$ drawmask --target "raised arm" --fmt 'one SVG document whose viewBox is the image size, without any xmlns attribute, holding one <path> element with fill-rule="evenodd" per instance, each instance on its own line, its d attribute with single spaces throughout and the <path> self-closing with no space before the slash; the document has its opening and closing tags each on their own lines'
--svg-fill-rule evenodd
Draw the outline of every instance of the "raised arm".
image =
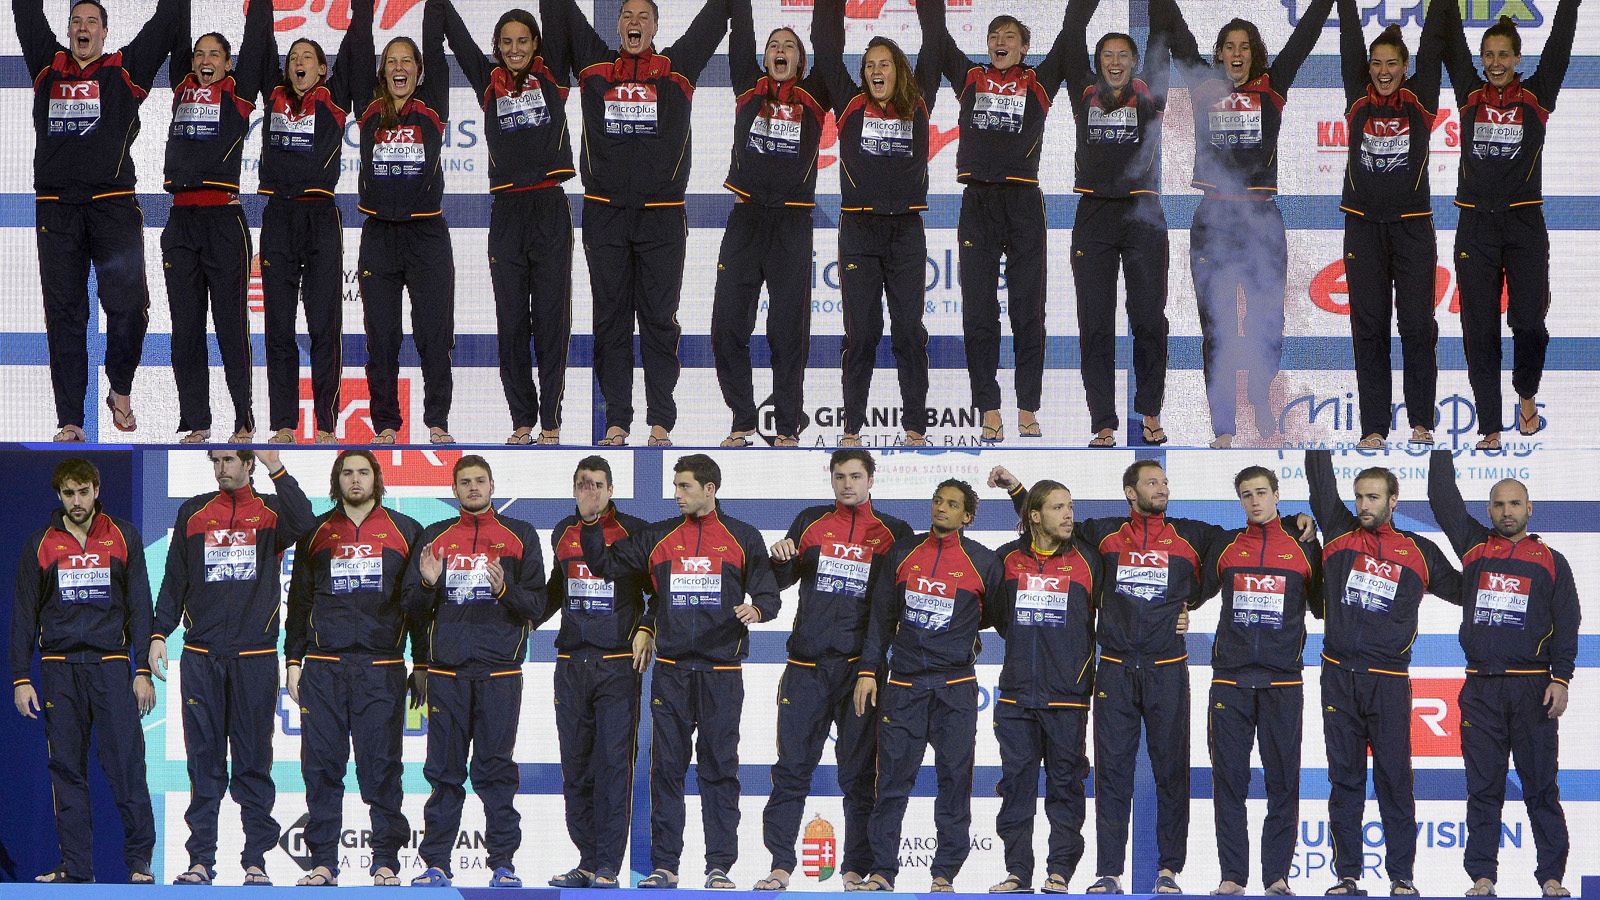
<svg viewBox="0 0 1600 900">
<path fill-rule="evenodd" d="M 707 62 L 713 56 L 727 31 L 729 15 L 728 0 L 707 0 L 686 31 L 666 52 L 672 63 L 672 70 L 682 75 L 692 84 L 696 83 Z"/>
<path fill-rule="evenodd" d="M 314 528 L 316 518 L 309 501 L 295 478 L 282 466 L 276 472 L 271 474 L 278 499 L 275 553 L 282 554 Z"/>
<path fill-rule="evenodd" d="M 1438 448 L 1431 455 L 1428 486 L 1428 499 L 1436 521 L 1459 557 L 1483 540 L 1487 527 L 1471 515 L 1460 493 L 1451 450 Z"/>
<path fill-rule="evenodd" d="M 273 3 L 268 0 L 251 0 L 251 10 L 260 5 L 259 20 L 264 26 L 263 41 L 257 69 L 256 82 L 262 92 L 269 93 L 283 80 L 282 61 L 279 55 L 275 31 L 275 19 Z M 250 35 L 252 18 L 247 11 L 246 20 L 246 36 Z M 241 47 L 241 58 L 245 51 Z"/>
<path fill-rule="evenodd" d="M 1368 52 L 1362 25 L 1362 16 L 1354 0 L 1337 0 L 1340 42 L 1340 65 L 1347 108 L 1366 94 L 1370 79 L 1368 71 Z"/>
<path fill-rule="evenodd" d="M 944 77 L 943 63 L 945 58 L 943 39 L 936 35 L 931 35 L 924 29 L 921 45 L 914 63 L 914 72 L 923 101 L 930 114 L 936 105 L 940 85 Z M 942 0 L 938 0 L 939 12 L 943 13 Z M 919 17 L 924 14 L 919 3 Z"/>
<path fill-rule="evenodd" d="M 813 65 L 814 71 L 820 74 L 827 85 L 832 108 L 836 116 L 841 114 L 860 89 L 844 66 L 843 55 L 845 38 L 844 19 L 844 0 L 814 0 L 812 30 L 815 58 Z"/>
<path fill-rule="evenodd" d="M 445 0 L 440 10 L 442 16 L 445 35 L 456 63 L 480 100 L 488 85 L 495 63 L 485 56 L 474 40 L 454 4 Z M 540 51 L 548 49 L 542 45 Z M 565 77 L 558 73 L 557 78 Z"/>
<path fill-rule="evenodd" d="M 1333 470 L 1330 450 L 1306 450 L 1305 467 L 1313 514 L 1326 540 L 1348 533 L 1360 524 L 1341 498 Z"/>
<path fill-rule="evenodd" d="M 170 88 L 176 91 L 177 87 L 192 70 L 192 56 L 193 48 L 191 30 L 191 3 L 187 0 L 180 0 L 177 19 L 169 31 L 170 43 L 167 57 L 169 70 L 168 79 Z M 237 60 L 234 67 L 237 71 Z"/>
<path fill-rule="evenodd" d="M 1462 584 L 1462 575 L 1433 541 L 1422 539 L 1418 541 L 1428 568 L 1428 583 L 1425 588 L 1430 593 L 1452 604 L 1459 606 L 1463 603 L 1461 588 Z"/>
<path fill-rule="evenodd" d="M 1424 106 L 1437 116 L 1442 80 L 1442 60 L 1445 49 L 1445 40 L 1441 30 L 1443 22 L 1436 20 L 1434 15 L 1430 14 L 1426 17 L 1415 57 L 1414 72 L 1405 84 Z"/>
<path fill-rule="evenodd" d="M 44 12 L 42 0 L 11 0 L 20 47 L 30 77 L 37 77 L 42 70 L 50 65 L 55 54 L 66 49 L 57 39 Z"/>
<path fill-rule="evenodd" d="M 1145 51 L 1142 72 L 1157 109 L 1165 110 L 1170 87 L 1172 65 L 1173 61 L 1169 34 L 1159 29 L 1151 29 Z"/>
<path fill-rule="evenodd" d="M 151 17 L 129 43 L 122 48 L 123 64 L 125 70 L 134 83 L 146 91 L 150 89 L 162 65 L 172 53 L 176 38 L 175 31 L 181 27 L 186 43 L 188 31 L 188 0 L 159 0 Z"/>
<path fill-rule="evenodd" d="M 963 89 L 967 73 L 977 64 L 962 52 L 948 30 L 945 4 L 945 0 L 923 0 L 915 5 L 922 33 L 922 54 L 937 49 L 939 54 L 940 70 L 958 96 Z"/>
<path fill-rule="evenodd" d="M 1166 37 L 1172 60 L 1185 72 L 1185 81 L 1191 83 L 1197 78 L 1208 77 L 1211 61 L 1200 53 L 1198 43 L 1174 0 L 1150 0 L 1150 10 L 1152 31 L 1160 30 Z"/>
<path fill-rule="evenodd" d="M 1576 31 L 1578 8 L 1581 0 L 1561 0 L 1557 8 L 1551 30 L 1541 52 L 1539 67 L 1527 81 L 1527 86 L 1539 99 L 1542 106 L 1547 110 L 1555 110 L 1557 98 L 1569 66 Z"/>
<path fill-rule="evenodd" d="M 1325 618 L 1324 571 L 1322 547 L 1318 540 L 1300 541 L 1301 549 L 1306 555 L 1311 574 L 1305 586 L 1307 608 L 1316 619 Z"/>
<path fill-rule="evenodd" d="M 752 89 L 756 84 L 762 73 L 755 33 L 751 0 L 728 0 L 729 26 L 728 61 L 732 88 L 736 97 Z"/>
<path fill-rule="evenodd" d="M 449 0 L 426 0 L 422 27 L 423 79 L 416 89 L 420 100 L 437 114 L 445 122 L 449 121 L 450 80 L 445 44 L 445 22 L 450 5 Z"/>
<path fill-rule="evenodd" d="M 1298 72 L 1317 44 L 1332 9 L 1333 0 L 1312 0 L 1283 48 L 1268 68 L 1269 79 L 1272 87 L 1278 94 L 1286 96 L 1294 81 Z"/>
<path fill-rule="evenodd" d="M 234 67 L 235 90 L 237 97 L 254 104 L 262 92 L 268 89 L 278 79 L 276 45 L 274 36 L 273 5 L 271 0 L 249 0 L 244 29 Z M 173 58 L 175 68 L 178 61 Z"/>
<path fill-rule="evenodd" d="M 376 72 L 377 58 L 373 43 L 373 16 L 377 0 L 352 0 L 352 19 L 340 44 L 336 60 L 327 77 L 327 84 L 334 103 L 342 109 L 358 115 L 371 99 L 376 85 Z"/>
<path fill-rule="evenodd" d="M 561 48 L 562 55 L 558 58 L 546 52 L 547 65 L 552 61 L 565 63 L 574 75 L 591 65 L 604 61 L 614 54 L 573 0 L 540 0 L 540 17 L 545 41 Z M 562 79 L 567 74 L 551 66 L 553 74 Z"/>
<path fill-rule="evenodd" d="M 1437 19 L 1445 69 L 1449 76 L 1456 98 L 1458 107 L 1465 105 L 1469 96 L 1484 83 L 1480 78 L 1465 36 L 1458 0 L 1431 0 L 1426 19 L 1431 22 Z"/>
<path fill-rule="evenodd" d="M 1090 57 L 1087 32 L 1100 0 L 1069 0 L 1063 16 L 1062 27 L 1048 53 L 1036 69 L 1036 77 L 1049 95 L 1053 98 L 1063 82 L 1067 83 L 1075 111 L 1084 92 L 1094 81 L 1093 61 Z"/>
</svg>

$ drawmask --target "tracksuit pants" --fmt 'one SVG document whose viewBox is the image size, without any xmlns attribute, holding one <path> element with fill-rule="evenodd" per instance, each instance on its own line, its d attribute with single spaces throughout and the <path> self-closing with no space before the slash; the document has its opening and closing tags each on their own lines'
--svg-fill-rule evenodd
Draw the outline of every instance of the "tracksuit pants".
<svg viewBox="0 0 1600 900">
<path fill-rule="evenodd" d="M 302 735 L 302 766 L 309 817 L 303 834 L 314 866 L 326 866 L 337 874 L 342 824 L 345 773 L 353 743 L 357 778 L 363 801 L 371 808 L 373 871 L 383 867 L 399 872 L 398 851 L 410 839 L 410 825 L 402 810 L 402 739 L 407 698 L 406 667 L 403 661 L 344 653 L 336 660 L 309 656 L 304 662 L 300 688 Z"/>
<path fill-rule="evenodd" d="M 937 847 L 930 869 L 931 877 L 954 880 L 970 850 L 971 792 L 975 748 L 978 686 L 975 677 L 928 676 L 905 682 L 891 675 L 881 694 L 879 710 L 876 800 L 869 827 L 874 861 L 871 872 L 894 883 L 899 871 L 899 847 L 904 814 L 928 745 L 933 747 L 937 786 L 934 812 Z"/>
<path fill-rule="evenodd" d="M 777 728 L 778 758 L 771 771 L 772 787 L 763 817 L 765 846 L 772 856 L 772 868 L 794 873 L 797 865 L 796 847 L 806 800 L 810 794 L 813 775 L 824 751 L 831 725 L 835 730 L 835 758 L 845 817 L 844 850 L 840 872 L 870 873 L 873 863 L 868 829 L 874 800 L 875 713 L 856 716 L 853 697 L 857 668 L 841 657 L 809 663 L 789 661 L 780 682 Z"/>
<path fill-rule="evenodd" d="M 677 409 L 673 396 L 680 372 L 678 346 L 682 331 L 677 319 L 687 244 L 687 220 L 683 205 L 639 209 L 615 208 L 596 201 L 586 201 L 583 216 L 583 241 L 591 279 L 594 307 L 594 367 L 604 401 L 606 426 L 631 430 L 633 419 L 633 338 L 636 319 L 647 400 L 646 423 L 670 430 L 676 425 Z"/>
<path fill-rule="evenodd" d="M 370 217 L 363 224 L 359 258 L 361 291 L 368 348 L 367 375 L 374 433 L 401 428 L 404 419 L 397 391 L 403 333 L 402 290 L 410 295 L 412 335 L 424 382 L 424 425 L 447 430 L 453 392 L 452 353 L 455 341 L 455 273 L 449 225 L 441 216 L 402 222 L 388 221 Z"/>
<path fill-rule="evenodd" d="M 1391 880 L 1413 879 L 1416 838 L 1410 732 L 1412 694 L 1409 677 L 1352 672 L 1326 663 L 1321 673 L 1321 697 L 1330 786 L 1328 810 L 1334 849 L 1333 871 L 1337 878 L 1360 878 L 1363 867 L 1362 821 L 1367 777 L 1367 755 L 1370 748 L 1374 786 L 1382 822 L 1386 851 L 1386 871 Z"/>
<path fill-rule="evenodd" d="M 739 730 L 744 692 L 742 673 L 738 667 L 714 670 L 667 663 L 658 659 L 652 678 L 651 699 L 652 721 L 651 756 L 651 867 L 678 873 L 682 851 L 686 812 L 684 782 L 693 750 L 705 832 L 706 870 L 730 871 L 738 856 L 737 830 L 740 821 L 738 763 Z"/>
<path fill-rule="evenodd" d="M 902 430 L 923 433 L 927 428 L 928 360 L 926 349 L 928 335 L 923 322 L 927 263 L 924 224 L 920 214 L 888 215 L 848 213 L 841 215 L 839 229 L 839 264 L 845 331 L 842 367 L 846 433 L 859 434 L 866 422 L 866 410 L 884 324 L 883 300 L 887 299 L 893 356 L 896 364 L 903 407 L 901 422 Z"/>
<path fill-rule="evenodd" d="M 1033 826 L 1036 814 L 1040 764 L 1044 764 L 1046 818 L 1050 826 L 1046 871 L 1069 881 L 1086 849 L 1081 830 L 1086 816 L 1085 782 L 1090 770 L 1085 744 L 1089 706 L 1028 708 L 1003 699 L 993 707 L 993 725 L 1000 752 L 1002 772 L 998 790 L 1002 801 L 995 828 L 1004 845 L 1006 872 L 1018 876 L 1024 885 L 1031 885 L 1034 871 Z"/>
<path fill-rule="evenodd" d="M 496 194 L 491 204 L 488 244 L 490 276 L 494 291 L 501 379 L 514 429 L 539 427 L 550 431 L 559 430 L 572 326 L 572 270 L 573 232 L 570 206 L 562 189 L 552 188 Z M 532 376 L 537 359 L 538 387 Z"/>
<path fill-rule="evenodd" d="M 1543 698 L 1550 681 L 1546 674 L 1523 676 L 1468 676 L 1460 693 L 1462 747 L 1468 788 L 1467 820 L 1468 832 L 1464 862 L 1468 877 L 1497 880 L 1497 862 L 1509 756 L 1514 760 L 1537 851 L 1535 877 L 1537 883 L 1564 878 L 1569 848 L 1569 836 L 1558 788 L 1559 719 L 1548 718 Z"/>
<path fill-rule="evenodd" d="M 966 355 L 973 403 L 979 410 L 999 410 L 1002 400 L 997 378 L 1001 339 L 998 291 L 1002 256 L 1004 256 L 1009 318 L 1013 335 L 1017 408 L 1035 412 L 1040 408 L 1045 352 L 1047 226 L 1042 193 L 1037 185 L 1012 183 L 974 183 L 964 188 L 958 229 L 960 274 Z"/>
<path fill-rule="evenodd" d="M 172 322 L 171 354 L 179 406 L 178 432 L 205 430 L 212 428 L 206 312 L 208 305 L 234 411 L 234 431 L 253 431 L 252 392 L 252 367 L 247 300 L 251 247 L 249 228 L 241 205 L 228 204 L 216 206 L 173 206 L 161 239 L 163 267 Z"/>
<path fill-rule="evenodd" d="M 1551 300 L 1549 269 L 1549 238 L 1541 206 L 1525 206 L 1498 213 L 1484 213 L 1469 209 L 1460 210 L 1455 243 L 1456 268 L 1465 353 L 1481 434 L 1503 431 L 1501 380 L 1501 296 L 1507 295 L 1506 321 L 1512 333 L 1514 355 L 1512 385 L 1518 397 L 1535 397 L 1540 386 L 1549 338 L 1546 319 Z"/>
<path fill-rule="evenodd" d="M 1190 265 L 1200 313 L 1204 372 L 1213 431 L 1219 436 L 1237 433 L 1237 372 L 1247 374 L 1247 395 L 1254 408 L 1257 430 L 1264 436 L 1278 433 L 1270 402 L 1270 388 L 1281 367 L 1287 275 L 1287 241 L 1282 216 L 1275 201 L 1229 200 L 1203 197 L 1195 214 L 1191 231 Z M 1241 294 L 1245 305 L 1241 316 L 1239 305 Z"/>
<path fill-rule="evenodd" d="M 1110 661 L 1103 655 L 1097 671 L 1094 722 L 1097 870 L 1098 876 L 1122 876 L 1124 869 L 1134 787 L 1134 765 L 1142 728 L 1156 786 L 1157 812 L 1156 834 L 1160 868 L 1181 872 L 1185 865 L 1189 818 L 1189 674 L 1185 663 L 1134 667 Z"/>
<path fill-rule="evenodd" d="M 732 431 L 755 431 L 758 426 L 749 344 L 756 325 L 761 287 L 765 282 L 770 300 L 767 315 L 767 334 L 771 357 L 776 435 L 799 436 L 803 403 L 805 370 L 809 351 L 813 241 L 812 208 L 767 207 L 739 201 L 730 212 L 719 255 L 712 316 L 711 333 L 718 380 L 733 417 Z"/>
<path fill-rule="evenodd" d="M 342 367 L 343 295 L 342 221 L 338 206 L 329 198 L 269 200 L 263 212 L 260 249 L 265 318 L 265 347 L 269 400 L 269 425 L 273 431 L 298 428 L 300 367 L 296 334 L 298 307 L 304 303 L 309 345 L 314 426 L 318 431 L 336 432 Z"/>
<path fill-rule="evenodd" d="M 568 835 L 581 854 L 577 867 L 589 872 L 607 872 L 614 876 L 620 871 L 629 831 L 634 763 L 636 752 L 641 677 L 632 668 L 632 654 L 626 651 L 616 654 L 587 653 L 558 655 L 554 677 L 556 726 L 559 742 Z"/>
<path fill-rule="evenodd" d="M 1156 416 L 1162 412 L 1168 357 L 1168 324 L 1167 313 L 1169 246 L 1167 225 L 1159 198 L 1153 194 L 1129 198 L 1101 199 L 1090 196 L 1080 197 L 1073 230 L 1071 262 L 1074 275 L 1080 346 L 1080 368 L 1093 431 L 1120 428 L 1115 387 L 1117 275 L 1120 267 L 1126 287 L 1126 308 L 1133 341 L 1134 414 Z"/>
<path fill-rule="evenodd" d="M 145 744 L 127 656 L 118 654 L 112 659 L 78 662 L 44 660 L 39 695 L 43 709 L 62 867 L 70 878 L 92 880 L 94 876 L 92 850 L 92 811 L 88 783 L 88 754 L 92 729 L 97 740 L 99 761 L 109 784 L 124 827 L 124 860 L 130 870 L 149 872 L 155 839 L 152 807 L 146 779 Z"/>
<path fill-rule="evenodd" d="M 1211 684 L 1207 728 L 1212 770 L 1215 826 L 1222 879 L 1243 886 L 1249 885 L 1249 819 L 1246 806 L 1250 785 L 1252 747 L 1258 745 L 1265 775 L 1267 810 L 1261 834 L 1261 884 L 1264 888 L 1289 877 L 1295 850 L 1298 824 L 1303 704 L 1303 686 L 1297 678 L 1285 677 L 1295 684 L 1255 688 L 1232 683 L 1223 672 Z"/>
<path fill-rule="evenodd" d="M 185 650 L 181 660 L 181 685 L 185 749 L 192 793 L 185 819 L 191 833 L 186 845 L 190 864 L 215 868 L 218 810 L 225 791 L 240 808 L 245 839 L 241 860 L 242 868 L 265 867 L 265 854 L 275 846 L 281 831 L 272 814 L 276 789 L 271 774 L 277 706 L 279 694 L 278 659 L 275 653 L 228 657 Z"/>
<path fill-rule="evenodd" d="M 1438 326 L 1434 316 L 1437 251 L 1432 217 L 1419 217 L 1391 223 L 1372 222 L 1361 216 L 1347 214 L 1344 235 L 1344 257 L 1362 433 L 1388 436 L 1393 419 L 1390 338 L 1391 309 L 1398 323 L 1403 355 L 1403 395 L 1410 426 L 1432 429 L 1436 421 L 1437 349 Z"/>
<path fill-rule="evenodd" d="M 452 851 L 456 844 L 469 769 L 473 787 L 484 807 L 486 863 L 489 869 L 513 868 L 513 858 L 521 843 L 520 816 L 513 803 L 521 779 L 513 756 L 523 689 L 521 669 L 495 674 L 450 674 L 431 668 L 427 677 L 428 717 L 427 750 L 423 773 L 432 790 L 424 807 L 424 837 L 418 849 L 424 864 L 452 874 Z"/>
<path fill-rule="evenodd" d="M 142 211 L 132 193 L 81 204 L 42 200 L 36 202 L 36 236 L 51 374 L 58 427 L 84 424 L 88 374 L 87 336 L 90 313 L 88 282 L 91 262 L 95 271 L 98 300 L 107 320 L 105 373 L 112 393 L 130 395 L 148 325 L 149 297 L 145 270 Z"/>
</svg>

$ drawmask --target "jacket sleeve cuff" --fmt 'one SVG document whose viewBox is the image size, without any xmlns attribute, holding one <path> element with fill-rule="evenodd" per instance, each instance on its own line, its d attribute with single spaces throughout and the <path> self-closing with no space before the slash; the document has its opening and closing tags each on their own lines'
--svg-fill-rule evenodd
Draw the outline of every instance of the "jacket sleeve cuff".
<svg viewBox="0 0 1600 900">
<path fill-rule="evenodd" d="M 150 669 L 144 667 L 140 667 L 135 670 L 135 676 L 144 676 L 148 677 L 152 674 Z"/>
<path fill-rule="evenodd" d="M 298 658 L 291 658 L 285 660 L 285 667 L 298 667 L 302 666 L 302 660 Z"/>
<path fill-rule="evenodd" d="M 1571 675 L 1564 677 L 1552 673 L 1551 678 L 1552 681 L 1561 683 L 1562 685 L 1570 687 Z"/>
<path fill-rule="evenodd" d="M 637 626 L 637 631 L 642 631 L 648 634 L 654 639 L 656 633 L 654 629 L 645 625 L 641 624 Z"/>
<path fill-rule="evenodd" d="M 15 679 L 13 683 L 14 687 L 29 684 L 31 684 L 31 678 L 26 677 Z"/>
</svg>

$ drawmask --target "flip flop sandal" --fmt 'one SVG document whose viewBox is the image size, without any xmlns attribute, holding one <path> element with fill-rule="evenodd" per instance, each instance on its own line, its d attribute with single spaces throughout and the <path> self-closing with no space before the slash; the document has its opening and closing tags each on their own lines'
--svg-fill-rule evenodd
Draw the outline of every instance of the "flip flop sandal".
<svg viewBox="0 0 1600 900">
<path fill-rule="evenodd" d="M 714 869 L 708 873 L 704 888 L 712 890 L 732 890 L 736 889 L 736 885 L 727 875 L 722 869 Z"/>
<path fill-rule="evenodd" d="M 748 437 L 749 432 L 731 432 L 727 437 L 723 439 L 719 446 L 722 448 L 743 448 L 753 446 L 753 442 Z"/>
<path fill-rule="evenodd" d="M 560 435 L 559 430 L 541 430 L 539 435 L 535 442 L 538 445 L 552 446 L 560 444 Z"/>
<path fill-rule="evenodd" d="M 437 867 L 429 867 L 424 872 L 412 879 L 410 883 L 412 887 L 448 887 L 452 885 L 451 879 L 445 871 Z"/>
<path fill-rule="evenodd" d="M 173 880 L 172 884 L 182 886 L 208 886 L 212 884 L 216 874 L 214 868 L 208 867 L 203 867 L 198 872 L 192 868 L 181 873 Z"/>
<path fill-rule="evenodd" d="M 1063 894 L 1069 892 L 1067 879 L 1056 873 L 1051 873 L 1041 887 L 1041 893 L 1056 894 Z"/>
<path fill-rule="evenodd" d="M 1004 880 L 988 889 L 988 893 L 995 894 L 1028 893 L 1033 892 L 1024 883 L 1020 876 L 1013 874 L 1008 874 Z"/>
<path fill-rule="evenodd" d="M 866 879 L 857 890 L 861 891 L 876 892 L 893 892 L 894 886 L 890 883 L 882 875 L 874 875 Z"/>
<path fill-rule="evenodd" d="M 1358 449 L 1383 449 L 1385 444 L 1383 436 L 1375 434 L 1369 434 L 1356 443 L 1355 447 Z"/>
<path fill-rule="evenodd" d="M 1542 892 L 1542 897 L 1557 898 L 1570 898 L 1572 895 L 1570 890 L 1564 886 L 1559 886 L 1555 888 L 1545 887 Z"/>
<path fill-rule="evenodd" d="M 449 432 L 441 428 L 432 428 L 430 431 L 430 443 L 436 445 L 442 445 L 455 444 L 456 440 Z"/>
<path fill-rule="evenodd" d="M 1153 427 L 1147 424 L 1142 424 L 1142 435 L 1145 444 L 1152 446 L 1160 446 L 1168 443 L 1168 437 L 1163 426 L 1158 425 Z"/>
<path fill-rule="evenodd" d="M 391 869 L 387 867 L 380 867 L 380 869 L 371 873 L 374 880 L 374 886 L 379 887 L 388 887 L 393 886 L 397 887 L 401 885 L 401 881 L 397 874 Z M 385 870 L 390 874 L 382 874 Z"/>
<path fill-rule="evenodd" d="M 86 434 L 80 426 L 71 425 L 62 427 L 52 438 L 53 442 L 71 443 L 74 442 L 86 442 Z"/>
<path fill-rule="evenodd" d="M 1346 877 L 1341 879 L 1332 887 L 1325 891 L 1325 895 L 1332 896 L 1367 896 L 1367 891 L 1360 887 L 1359 883 L 1353 878 Z"/>
<path fill-rule="evenodd" d="M 137 419 L 131 408 L 131 398 L 129 408 L 126 413 L 118 408 L 109 394 L 106 398 L 106 404 L 112 415 L 112 425 L 119 432 L 130 433 L 137 430 Z"/>
<path fill-rule="evenodd" d="M 252 430 L 240 429 L 231 434 L 228 440 L 231 443 L 238 443 L 249 444 L 254 442 L 254 433 Z"/>
<path fill-rule="evenodd" d="M 1085 893 L 1092 894 L 1122 894 L 1123 892 L 1117 880 L 1111 876 L 1103 876 L 1085 889 Z"/>
<path fill-rule="evenodd" d="M 338 887 L 337 875 L 331 878 L 319 872 L 314 872 L 296 881 L 296 886 L 303 887 Z"/>
<path fill-rule="evenodd" d="M 1181 894 L 1182 890 L 1175 880 L 1172 876 L 1159 876 L 1154 885 L 1154 893 L 1161 894 Z"/>
<path fill-rule="evenodd" d="M 1391 882 L 1390 896 L 1418 896 L 1420 893 L 1413 881 L 1406 879 L 1398 879 Z"/>
<path fill-rule="evenodd" d="M 575 868 L 562 875 L 556 876 L 548 880 L 547 884 L 552 887 L 573 889 L 591 887 L 594 877 L 580 869 Z"/>
<path fill-rule="evenodd" d="M 1436 442 L 1432 431 L 1426 428 L 1418 427 L 1413 429 L 1412 435 L 1409 439 L 1409 443 L 1420 445 L 1432 445 Z"/>
<path fill-rule="evenodd" d="M 657 436 L 653 434 L 648 437 L 646 446 L 653 447 L 672 447 L 673 443 L 670 436 Z"/>
<path fill-rule="evenodd" d="M 1523 436 L 1532 436 L 1538 433 L 1542 428 L 1540 421 L 1540 416 L 1537 408 L 1532 416 L 1526 416 L 1522 413 L 1519 402 L 1518 417 L 1518 432 Z"/>
<path fill-rule="evenodd" d="M 143 869 L 131 869 L 129 876 L 129 883 L 144 885 L 146 884 L 153 885 L 155 882 L 153 874 L 147 870 Z"/>
<path fill-rule="evenodd" d="M 1478 451 L 1497 452 L 1502 450 L 1501 441 L 1499 437 L 1493 438 L 1485 438 L 1478 441 L 1474 446 L 1474 450 Z"/>
<path fill-rule="evenodd" d="M 295 443 L 295 437 L 292 429 L 278 429 L 268 441 L 269 444 L 291 444 Z"/>
<path fill-rule="evenodd" d="M 857 876 L 852 878 L 848 878 L 842 877 L 842 886 L 845 891 L 853 891 L 860 890 L 865 881 L 862 877 Z"/>
<path fill-rule="evenodd" d="M 788 886 L 788 879 L 784 878 L 768 877 L 757 882 L 753 885 L 752 890 L 757 891 L 770 892 L 785 891 Z"/>
<path fill-rule="evenodd" d="M 519 888 L 523 887 L 523 881 L 512 869 L 505 867 L 500 867 L 495 869 L 489 882 L 490 888 Z"/>
<path fill-rule="evenodd" d="M 33 883 L 50 884 L 84 884 L 93 883 L 93 878 L 78 878 L 68 873 L 64 866 L 59 866 L 53 870 L 35 878 Z"/>
<path fill-rule="evenodd" d="M 988 445 L 998 444 L 1004 441 L 1005 435 L 1003 426 L 997 426 L 981 425 L 981 429 L 980 442 Z"/>
<path fill-rule="evenodd" d="M 954 889 L 953 885 L 948 879 L 940 878 L 934 878 L 930 887 L 930 892 L 935 893 L 954 893 Z"/>
<path fill-rule="evenodd" d="M 269 876 L 263 871 L 258 870 L 253 872 L 247 870 L 244 875 L 243 886 L 272 887 L 272 882 Z"/>
<path fill-rule="evenodd" d="M 1493 884 L 1492 884 L 1480 890 L 1476 884 L 1465 893 L 1464 896 L 1471 897 L 1494 897 L 1498 895 Z"/>
<path fill-rule="evenodd" d="M 857 434 L 845 434 L 840 437 L 837 444 L 838 448 L 858 448 L 864 446 L 861 437 Z"/>
<path fill-rule="evenodd" d="M 777 437 L 774 442 L 773 446 L 780 448 L 797 448 L 800 444 L 798 436 L 792 436 L 787 435 Z"/>
<path fill-rule="evenodd" d="M 1042 437 L 1042 427 L 1036 419 L 1034 422 L 1026 424 L 1018 422 L 1018 436 L 1022 438 L 1038 438 Z"/>
<path fill-rule="evenodd" d="M 901 444 L 907 447 L 928 446 L 932 446 L 932 442 L 925 436 L 920 436 L 912 437 L 911 433 L 907 433 L 902 439 Z"/>
<path fill-rule="evenodd" d="M 181 444 L 201 444 L 209 442 L 212 433 L 206 429 L 200 429 L 191 432 L 183 437 L 180 441 Z"/>
<path fill-rule="evenodd" d="M 1270 886 L 1263 891 L 1263 896 L 1293 896 L 1294 892 L 1288 887 L 1287 883 L 1283 881 L 1279 881 Z"/>
<path fill-rule="evenodd" d="M 673 878 L 673 873 L 663 869 L 656 869 L 651 874 L 640 881 L 637 886 L 638 889 L 654 890 L 675 889 L 679 886 Z"/>
<path fill-rule="evenodd" d="M 375 445 L 392 445 L 397 443 L 397 434 L 394 428 L 385 428 L 372 438 L 371 443 Z"/>
<path fill-rule="evenodd" d="M 604 437 L 596 442 L 596 446 L 626 446 L 629 435 L 629 433 L 619 428 L 614 427 L 609 429 Z"/>
<path fill-rule="evenodd" d="M 1113 448 L 1117 447 L 1115 433 L 1102 435 L 1098 434 L 1091 439 L 1087 446 L 1090 448 Z"/>
<path fill-rule="evenodd" d="M 533 441 L 532 428 L 517 428 L 505 441 L 505 445 L 530 445 Z"/>
<path fill-rule="evenodd" d="M 338 444 L 339 440 L 333 433 L 320 430 L 316 432 L 314 443 L 318 444 L 331 445 Z"/>
</svg>

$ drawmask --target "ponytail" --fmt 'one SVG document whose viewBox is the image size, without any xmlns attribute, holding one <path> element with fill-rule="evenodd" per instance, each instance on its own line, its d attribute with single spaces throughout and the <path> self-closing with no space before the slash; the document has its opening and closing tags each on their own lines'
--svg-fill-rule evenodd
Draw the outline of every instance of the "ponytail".
<svg viewBox="0 0 1600 900">
<path fill-rule="evenodd" d="M 1409 61 L 1409 51 L 1406 45 L 1401 29 L 1398 25 L 1392 24 L 1383 30 L 1377 38 L 1373 40 L 1369 48 L 1369 55 L 1376 52 L 1378 46 L 1391 46 L 1396 50 L 1403 65 Z"/>
</svg>

